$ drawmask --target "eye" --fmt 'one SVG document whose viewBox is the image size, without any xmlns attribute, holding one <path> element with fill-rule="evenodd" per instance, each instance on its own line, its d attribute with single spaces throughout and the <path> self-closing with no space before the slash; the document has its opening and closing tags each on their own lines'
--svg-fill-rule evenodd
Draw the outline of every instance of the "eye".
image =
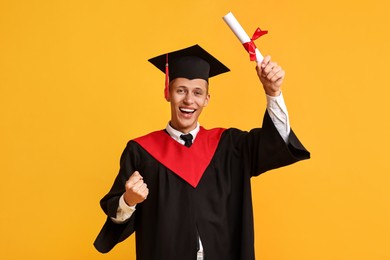
<svg viewBox="0 0 390 260">
<path fill-rule="evenodd" d="M 203 95 L 203 91 L 201 90 L 195 90 L 194 93 L 194 95 L 199 96 Z"/>
<path fill-rule="evenodd" d="M 179 90 L 178 88 L 176 92 L 179 94 L 181 94 L 185 93 L 185 90 L 181 88 L 179 88 Z"/>
</svg>

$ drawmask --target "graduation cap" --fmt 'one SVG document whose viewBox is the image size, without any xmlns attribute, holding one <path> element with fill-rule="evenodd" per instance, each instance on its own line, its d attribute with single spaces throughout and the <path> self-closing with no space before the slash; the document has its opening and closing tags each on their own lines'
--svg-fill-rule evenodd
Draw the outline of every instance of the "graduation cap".
<svg viewBox="0 0 390 260">
<path fill-rule="evenodd" d="M 211 77 L 230 71 L 226 66 L 198 45 L 193 45 L 193 46 L 179 50 L 157 56 L 148 60 L 150 62 L 166 75 L 165 89 L 164 91 L 166 99 L 169 95 L 169 82 L 180 77 L 190 79 L 203 79 L 207 81 Z"/>
</svg>

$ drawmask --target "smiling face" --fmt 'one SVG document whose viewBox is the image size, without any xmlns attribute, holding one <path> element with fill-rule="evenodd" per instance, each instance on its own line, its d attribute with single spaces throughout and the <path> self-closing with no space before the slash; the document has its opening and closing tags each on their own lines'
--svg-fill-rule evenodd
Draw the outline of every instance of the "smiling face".
<svg viewBox="0 0 390 260">
<path fill-rule="evenodd" d="M 203 108 L 208 104 L 210 97 L 208 93 L 208 84 L 206 80 L 200 79 L 195 79 L 177 78 L 172 80 L 169 87 L 170 95 L 168 99 L 171 105 L 171 118 L 170 125 L 175 129 L 183 133 L 187 133 L 196 128 L 198 120 Z"/>
</svg>

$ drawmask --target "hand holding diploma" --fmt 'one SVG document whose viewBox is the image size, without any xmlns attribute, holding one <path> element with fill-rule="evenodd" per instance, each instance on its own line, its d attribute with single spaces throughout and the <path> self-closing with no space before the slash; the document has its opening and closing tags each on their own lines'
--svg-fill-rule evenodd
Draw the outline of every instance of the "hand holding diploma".
<svg viewBox="0 0 390 260">
<path fill-rule="evenodd" d="M 281 92 L 281 86 L 283 82 L 285 75 L 285 71 L 276 62 L 272 61 L 270 56 L 267 55 L 261 63 L 257 62 L 256 70 L 259 78 L 263 86 L 265 93 L 270 96 L 279 96 Z"/>
</svg>

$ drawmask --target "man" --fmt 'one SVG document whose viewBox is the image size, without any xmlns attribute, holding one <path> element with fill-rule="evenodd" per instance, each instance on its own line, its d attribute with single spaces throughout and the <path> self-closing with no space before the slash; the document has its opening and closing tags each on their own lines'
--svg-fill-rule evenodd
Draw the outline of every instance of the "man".
<svg viewBox="0 0 390 260">
<path fill-rule="evenodd" d="M 130 141 L 122 154 L 119 173 L 110 191 L 101 201 L 101 205 L 108 218 L 95 242 L 95 247 L 101 252 L 108 252 L 117 244 L 135 232 L 137 256 L 138 260 L 164 259 L 169 260 L 205 259 L 210 260 L 249 260 L 254 259 L 254 238 L 252 204 L 250 178 L 268 170 L 291 164 L 311 156 L 301 144 L 289 126 L 288 115 L 280 89 L 286 72 L 267 56 L 256 68 L 257 74 L 262 84 L 267 97 L 267 110 L 264 117 L 262 128 L 254 129 L 248 132 L 232 128 L 228 129 L 218 128 L 207 130 L 200 126 L 198 120 L 203 108 L 207 106 L 210 100 L 208 89 L 208 78 L 230 70 L 204 50 L 198 44 L 188 48 L 162 55 L 148 60 L 166 74 L 167 80 L 165 96 L 171 107 L 171 118 L 165 130 L 160 130 Z"/>
</svg>

